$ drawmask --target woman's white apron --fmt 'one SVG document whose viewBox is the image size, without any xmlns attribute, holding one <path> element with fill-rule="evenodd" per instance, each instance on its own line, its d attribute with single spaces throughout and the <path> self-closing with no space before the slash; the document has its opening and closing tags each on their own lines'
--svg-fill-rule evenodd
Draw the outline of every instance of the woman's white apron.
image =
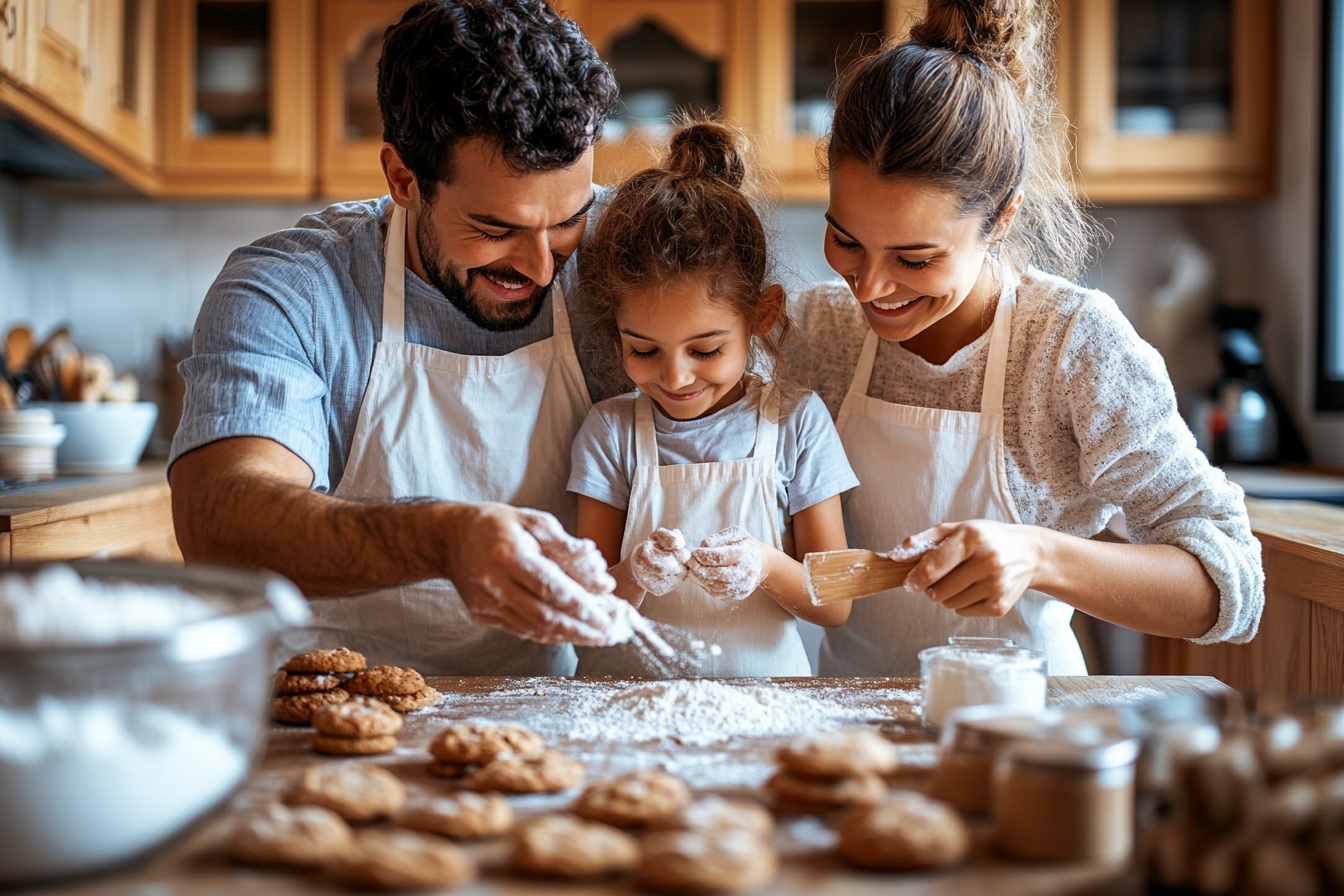
<svg viewBox="0 0 1344 896">
<path fill-rule="evenodd" d="M 591 404 L 572 341 L 565 302 L 558 282 L 553 288 L 554 335 L 503 356 L 462 355 L 404 341 L 405 210 L 396 205 L 390 217 L 385 252 L 382 340 L 377 344 L 346 467 L 334 496 L 353 501 L 383 502 L 421 498 L 467 502 L 500 502 L 552 512 L 572 532 L 575 513 L 573 499 L 566 491 L 570 446 Z M 431 675 L 518 675 L 571 674 L 574 662 L 572 648 L 532 642 L 475 622 L 449 579 L 436 579 L 312 602 L 316 626 L 338 630 L 326 636 L 367 654 L 369 660 L 410 666 Z"/>
<path fill-rule="evenodd" d="M 1010 282 L 1002 291 L 992 327 L 980 412 L 963 412 L 893 404 L 867 396 L 878 343 L 877 334 L 868 332 L 852 382 L 837 419 L 837 429 L 861 486 L 847 495 L 844 504 L 847 539 L 852 547 L 889 551 L 907 537 L 941 523 L 987 519 L 1019 524 L 1020 517 L 1006 484 L 1003 399 L 1008 347 L 1017 290 Z M 896 589 L 854 601 L 850 618 L 843 626 L 826 630 L 819 654 L 820 675 L 918 676 L 918 652 L 956 635 L 1003 637 L 1047 655 L 1049 675 L 1087 674 L 1082 654 L 1070 625 L 1072 606 L 1029 589 L 1004 618 L 964 618 L 916 593 Z"/>
<path fill-rule="evenodd" d="M 765 390 L 753 396 L 759 412 L 753 456 L 740 460 L 659 466 L 652 400 L 642 394 L 635 402 L 636 467 L 620 556 L 628 557 L 635 545 L 659 527 L 680 529 L 692 550 L 706 537 L 732 525 L 739 526 L 764 543 L 780 549 L 782 544 L 775 485 L 780 403 L 776 390 L 750 379 L 748 390 Z M 578 674 L 636 677 L 689 676 L 809 676 L 810 668 L 794 617 L 759 589 L 741 602 L 710 597 L 690 575 L 671 592 L 661 596 L 646 595 L 640 613 L 660 624 L 660 630 L 679 654 L 670 670 L 651 660 L 634 647 L 579 649 Z"/>
</svg>

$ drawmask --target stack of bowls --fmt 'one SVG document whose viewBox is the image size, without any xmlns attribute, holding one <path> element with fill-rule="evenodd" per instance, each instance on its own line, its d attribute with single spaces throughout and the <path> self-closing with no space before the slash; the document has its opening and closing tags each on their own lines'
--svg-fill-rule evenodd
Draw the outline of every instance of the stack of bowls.
<svg viewBox="0 0 1344 896">
<path fill-rule="evenodd" d="M 0 479 L 37 480 L 54 477 L 56 470 L 56 448 L 66 437 L 66 427 L 54 422 L 54 415 L 49 409 L 0 410 Z"/>
</svg>

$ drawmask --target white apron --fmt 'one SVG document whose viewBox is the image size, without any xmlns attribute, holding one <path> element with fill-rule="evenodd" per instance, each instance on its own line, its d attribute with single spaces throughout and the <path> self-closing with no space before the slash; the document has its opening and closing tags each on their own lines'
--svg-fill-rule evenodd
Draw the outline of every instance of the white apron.
<svg viewBox="0 0 1344 896">
<path fill-rule="evenodd" d="M 553 289 L 554 336 L 501 356 L 462 355 L 404 341 L 405 210 L 396 205 L 391 214 L 386 242 L 382 337 L 377 346 L 344 474 L 334 496 L 355 501 L 391 501 L 420 497 L 463 502 L 501 502 L 553 512 L 571 532 L 575 521 L 574 500 L 566 491 L 570 447 L 591 404 L 573 346 L 564 299 L 558 282 Z M 406 665 L 430 675 L 568 675 L 574 670 L 572 647 L 538 644 L 474 622 L 449 579 L 438 579 L 311 602 L 316 626 L 339 630 L 340 643 L 365 653 L 370 661 Z"/>
<path fill-rule="evenodd" d="M 1007 486 L 1003 429 L 1003 396 L 1009 339 L 1016 295 L 1012 281 L 1003 288 L 992 326 L 980 414 L 886 403 L 867 394 L 878 343 L 877 334 L 868 332 L 852 382 L 837 419 L 837 427 L 850 462 L 862 485 L 847 495 L 844 507 L 847 539 L 853 547 L 888 551 L 907 537 L 942 523 L 983 519 L 1020 523 L 1020 518 Z M 853 601 L 851 616 L 843 626 L 826 630 L 819 654 L 819 675 L 918 676 L 918 652 L 956 635 L 1003 637 L 1047 655 L 1049 675 L 1087 674 L 1082 654 L 1070 625 L 1073 607 L 1036 591 L 1027 590 L 1013 608 L 1002 618 L 966 618 L 927 599 L 923 594 L 896 589 Z"/>
<path fill-rule="evenodd" d="M 759 540 L 780 550 L 782 544 L 775 485 L 780 403 L 776 391 L 750 379 L 747 388 L 757 407 L 757 435 L 751 458 L 698 464 L 659 465 L 653 402 L 643 394 L 635 402 L 636 467 L 620 556 L 628 557 L 637 543 L 660 527 L 679 528 L 692 550 L 702 539 L 732 525 L 740 526 Z M 679 677 L 776 676 L 808 676 L 811 669 L 793 616 L 759 589 L 741 602 L 712 597 L 690 576 L 665 596 L 646 595 L 639 612 L 648 618 L 677 630 L 667 640 L 680 652 L 669 673 Z M 650 666 L 635 648 L 622 646 L 607 648 L 579 648 L 578 674 L 660 678 L 666 672 Z M 687 647 L 696 640 L 703 642 L 703 649 Z M 709 648 L 714 644 L 722 650 L 717 657 Z"/>
</svg>

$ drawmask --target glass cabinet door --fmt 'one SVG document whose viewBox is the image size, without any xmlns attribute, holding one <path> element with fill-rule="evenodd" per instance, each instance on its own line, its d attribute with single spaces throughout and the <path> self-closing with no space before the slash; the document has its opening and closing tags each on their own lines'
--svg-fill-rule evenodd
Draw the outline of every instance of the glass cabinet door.
<svg viewBox="0 0 1344 896">
<path fill-rule="evenodd" d="M 259 185 L 267 195 L 311 195 L 313 184 L 316 17 L 312 0 L 165 0 L 165 28 L 178 39 L 166 42 L 169 70 L 175 74 L 165 85 L 164 168 L 170 182 L 190 183 L 198 196 L 202 190 L 231 196 L 242 183 Z"/>
<path fill-rule="evenodd" d="M 746 122 L 749 111 L 743 78 L 748 69 L 744 54 L 750 52 L 748 37 L 752 3 L 732 0 L 576 0 L 561 5 L 580 25 L 618 79 L 622 100 L 606 125 L 595 156 L 595 179 L 600 183 L 612 183 L 655 160 L 666 139 L 675 114 L 722 115 L 741 124 Z"/>
<path fill-rule="evenodd" d="M 385 28 L 399 19 L 412 0 L 323 0 L 320 7 L 321 33 L 320 45 L 319 192 L 327 199 L 361 199 L 385 194 L 387 190 L 379 159 L 382 142 L 382 125 L 376 98 L 376 70 Z"/>
<path fill-rule="evenodd" d="M 840 73 L 860 57 L 878 50 L 886 39 L 905 35 L 914 16 L 923 10 L 923 0 L 793 0 L 789 2 L 763 2 L 759 8 L 763 50 L 759 59 L 760 117 L 763 132 L 786 194 L 795 199 L 824 200 L 827 186 L 819 171 L 818 140 L 828 134 L 833 110 L 830 91 Z"/>
<path fill-rule="evenodd" d="M 1138 199 L 1171 199 L 1261 194 L 1269 190 L 1275 4 L 1262 0 L 1070 0 L 1062 5 L 1061 94 L 1073 104 L 1070 116 L 1077 128 L 1076 153 L 1081 185 L 1087 193 Z"/>
</svg>

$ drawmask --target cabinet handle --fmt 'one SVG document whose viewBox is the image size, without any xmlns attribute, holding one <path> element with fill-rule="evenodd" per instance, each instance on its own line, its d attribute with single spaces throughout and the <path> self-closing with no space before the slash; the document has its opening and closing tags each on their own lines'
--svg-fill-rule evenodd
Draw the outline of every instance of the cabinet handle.
<svg viewBox="0 0 1344 896">
<path fill-rule="evenodd" d="M 11 0 L 0 0 L 0 23 L 4 24 L 6 28 L 8 38 L 12 39 L 16 36 L 17 28 L 17 6 L 11 4 Z"/>
</svg>

